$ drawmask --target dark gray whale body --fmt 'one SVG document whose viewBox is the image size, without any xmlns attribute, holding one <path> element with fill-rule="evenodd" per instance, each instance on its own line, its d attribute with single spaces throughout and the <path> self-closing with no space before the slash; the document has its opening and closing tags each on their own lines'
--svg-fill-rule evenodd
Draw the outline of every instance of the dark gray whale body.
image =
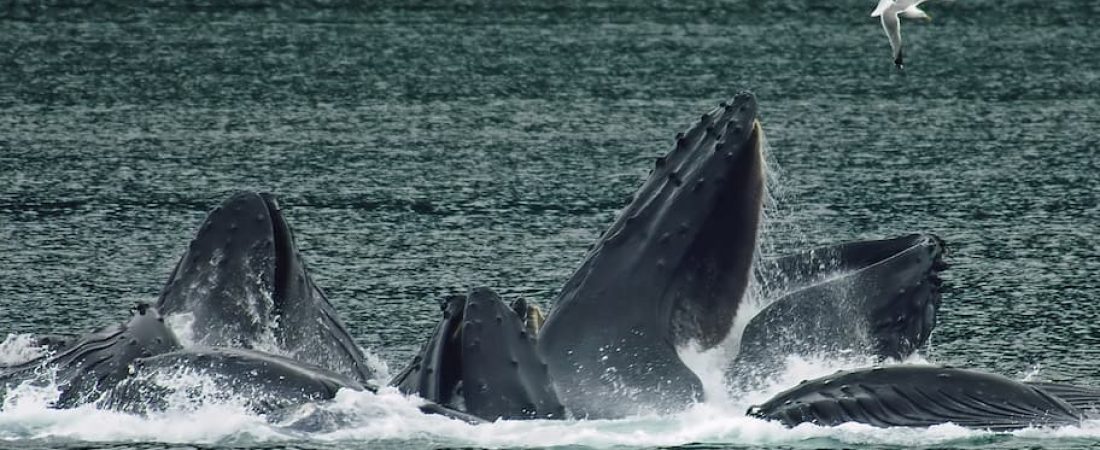
<svg viewBox="0 0 1100 450">
<path fill-rule="evenodd" d="M 109 391 L 101 405 L 111 409 L 141 414 L 165 409 L 169 406 L 167 397 L 174 392 L 159 383 L 160 377 L 196 371 L 209 376 L 215 385 L 218 396 L 244 399 L 248 407 L 258 413 L 268 413 L 310 402 L 332 399 L 340 389 L 364 390 L 369 388 L 354 379 L 293 359 L 251 350 L 234 348 L 205 348 L 199 347 L 178 350 L 138 359 L 132 363 L 129 376 Z"/>
<path fill-rule="evenodd" d="M 1031 385 L 989 373 L 945 367 L 923 366 L 894 366 L 844 372 L 806 382 L 773 398 L 764 404 L 752 407 L 749 415 L 779 421 L 790 427 L 805 422 L 826 426 L 857 422 L 882 427 L 923 427 L 951 422 L 966 427 L 1003 431 L 1029 427 L 1079 425 L 1086 415 L 1081 409 L 1043 389 L 1042 385 Z"/>
<path fill-rule="evenodd" d="M 942 258 L 945 250 L 942 240 L 932 234 L 915 234 L 891 239 L 851 242 L 760 262 L 766 298 L 778 298 L 750 320 L 742 335 L 739 352 L 727 371 L 727 379 L 732 390 L 743 392 L 761 387 L 765 376 L 782 372 L 785 358 L 790 355 L 829 356 L 844 354 L 868 355 L 883 358 L 902 359 L 912 354 L 927 341 L 935 324 L 935 316 L 941 301 L 939 272 L 947 267 Z"/>
<path fill-rule="evenodd" d="M 156 309 L 145 305 L 139 305 L 130 320 L 122 324 L 105 328 L 69 341 L 51 356 L 36 359 L 23 364 L 0 370 L 0 385 L 8 385 L 35 380 L 40 374 L 39 367 L 57 367 L 55 377 L 60 393 L 55 406 L 64 408 L 77 406 L 97 400 L 101 394 L 128 376 L 130 365 L 137 359 L 175 350 L 182 348 L 174 334 L 165 325 L 162 317 Z"/>
<path fill-rule="evenodd" d="M 702 383 L 678 357 L 677 348 L 694 341 L 704 348 L 712 348 L 725 338 L 749 281 L 764 192 L 763 136 L 757 120 L 757 104 L 752 94 L 742 94 L 705 115 L 677 139 L 676 148 L 657 161 L 656 168 L 563 288 L 539 335 L 538 348 L 547 362 L 560 398 L 577 417 L 612 418 L 638 413 L 676 411 L 703 398 Z"/>
<path fill-rule="evenodd" d="M 344 375 L 365 383 L 372 375 L 363 355 L 331 304 L 310 277 L 279 206 L 271 195 L 243 192 L 231 197 L 209 214 L 165 285 L 156 307 L 165 315 L 192 314 L 197 345 L 214 347 L 255 348 L 275 347 L 288 356 Z"/>
<path fill-rule="evenodd" d="M 564 417 L 564 408 L 558 399 L 551 383 L 546 364 L 535 350 L 535 341 L 516 312 L 503 303 L 497 294 L 486 288 L 477 288 L 464 297 L 454 296 L 445 299 L 443 318 L 412 363 L 390 382 L 406 394 L 415 394 L 441 405 L 448 405 L 485 419 L 559 419 Z"/>
</svg>

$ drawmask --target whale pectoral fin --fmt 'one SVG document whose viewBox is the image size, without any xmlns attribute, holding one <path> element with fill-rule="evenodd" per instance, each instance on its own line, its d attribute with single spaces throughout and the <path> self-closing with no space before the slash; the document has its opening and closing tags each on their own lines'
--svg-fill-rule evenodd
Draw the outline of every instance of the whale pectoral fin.
<svg viewBox="0 0 1100 450">
<path fill-rule="evenodd" d="M 485 288 L 471 290 L 466 300 L 464 323 L 461 340 L 463 392 L 467 412 L 486 419 L 510 419 L 563 418 L 564 409 L 557 397 L 549 377 L 547 366 L 536 351 L 534 338 L 514 311 L 505 304 L 495 292 Z"/>
<path fill-rule="evenodd" d="M 778 420 L 788 427 L 808 422 L 823 426 L 833 426 L 848 422 L 863 423 L 880 427 L 894 426 L 924 427 L 952 422 L 963 427 L 1004 431 L 1030 427 L 1078 425 L 1084 417 L 1078 409 L 1038 388 L 997 375 L 975 371 L 929 366 L 893 366 L 844 372 L 803 383 L 749 410 L 750 415 L 769 420 Z"/>
</svg>

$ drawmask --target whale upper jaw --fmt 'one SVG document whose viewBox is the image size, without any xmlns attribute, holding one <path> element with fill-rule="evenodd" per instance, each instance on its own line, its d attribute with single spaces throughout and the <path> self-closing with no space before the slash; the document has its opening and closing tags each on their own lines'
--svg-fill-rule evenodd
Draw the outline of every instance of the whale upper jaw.
<svg viewBox="0 0 1100 450">
<path fill-rule="evenodd" d="M 724 340 L 749 280 L 764 192 L 763 134 L 757 119 L 757 104 L 752 94 L 742 93 L 704 115 L 676 139 L 675 149 L 657 160 L 653 170 L 632 201 L 607 230 L 563 288 L 539 336 L 539 348 L 548 363 L 560 398 L 577 417 L 618 417 L 637 413 L 675 411 L 703 398 L 701 382 L 680 360 L 675 347 L 694 342 L 707 349 Z"/>
<path fill-rule="evenodd" d="M 727 385 L 732 392 L 746 392 L 761 389 L 770 377 L 782 372 L 791 355 L 839 357 L 862 356 L 901 360 L 916 352 L 929 339 L 941 301 L 941 272 L 948 267 L 943 259 L 946 250 L 944 242 L 934 234 L 912 234 L 889 239 L 846 242 L 800 253 L 757 262 L 762 298 L 772 302 L 749 320 L 740 337 L 738 353 L 727 369 Z"/>
</svg>

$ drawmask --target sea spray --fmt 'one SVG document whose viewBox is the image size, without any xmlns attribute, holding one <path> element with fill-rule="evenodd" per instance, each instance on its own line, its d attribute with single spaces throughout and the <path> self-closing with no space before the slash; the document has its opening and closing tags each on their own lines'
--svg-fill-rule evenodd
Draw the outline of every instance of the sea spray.
<svg viewBox="0 0 1100 450">
<path fill-rule="evenodd" d="M 39 345 L 34 335 L 29 333 L 15 334 L 9 333 L 4 341 L 0 343 L 0 367 L 16 365 L 24 363 L 45 355 L 46 351 L 46 346 Z"/>
</svg>

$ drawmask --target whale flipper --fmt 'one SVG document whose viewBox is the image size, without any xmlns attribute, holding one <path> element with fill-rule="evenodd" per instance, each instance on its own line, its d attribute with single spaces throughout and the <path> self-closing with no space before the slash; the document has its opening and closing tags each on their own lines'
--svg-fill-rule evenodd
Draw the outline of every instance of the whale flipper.
<svg viewBox="0 0 1100 450">
<path fill-rule="evenodd" d="M 233 196 L 209 214 L 162 291 L 158 306 L 165 315 L 192 314 L 191 330 L 197 345 L 213 347 L 218 346 L 272 351 L 343 374 L 364 382 L 373 376 L 364 357 L 331 304 L 309 276 L 290 229 L 273 197 L 266 194 L 243 192 Z"/>
<path fill-rule="evenodd" d="M 131 363 L 139 358 L 151 356 L 180 349 L 180 345 L 171 330 L 164 324 L 163 319 L 156 308 L 141 303 L 129 321 L 123 324 L 106 328 L 80 337 L 49 358 L 32 361 L 0 371 L 0 382 L 7 385 L 37 378 L 43 368 L 57 371 L 53 374 L 61 394 L 53 406 L 60 408 L 68 408 L 94 401 L 128 375 Z"/>
<path fill-rule="evenodd" d="M 786 357 L 792 355 L 812 356 L 844 353 L 901 359 L 911 354 L 927 341 L 935 324 L 935 316 L 941 301 L 939 272 L 946 267 L 942 259 L 944 248 L 942 240 L 932 234 L 914 234 L 891 239 L 851 242 L 817 249 L 762 263 L 768 294 L 780 297 L 750 320 L 742 335 L 739 353 L 727 372 L 730 386 L 743 391 L 758 387 L 765 376 L 781 372 Z"/>
<path fill-rule="evenodd" d="M 702 398 L 702 382 L 681 362 L 676 349 L 693 341 L 703 348 L 711 348 L 725 339 L 751 274 L 751 267 L 762 206 L 765 176 L 762 155 L 762 132 L 756 119 L 757 105 L 752 94 L 742 94 L 705 115 L 679 138 L 675 149 L 657 160 L 656 168 L 562 289 L 538 338 L 539 349 L 546 359 L 559 396 L 576 417 L 611 418 L 647 411 L 662 412 L 679 410 Z"/>
<path fill-rule="evenodd" d="M 863 423 L 878 427 L 926 427 L 950 422 L 964 427 L 1002 431 L 1031 427 L 1079 425 L 1084 417 L 1081 411 L 1064 401 L 1036 387 L 998 375 L 969 370 L 930 366 L 894 366 L 843 372 L 807 382 L 774 397 L 762 405 L 751 407 L 748 413 L 753 416 L 781 422 L 788 427 L 803 423 L 812 423 L 823 426 L 833 426 L 848 422 Z"/>
<path fill-rule="evenodd" d="M 564 410 L 555 393 L 549 378 L 547 366 L 538 355 L 533 337 L 517 314 L 492 291 L 485 288 L 476 288 L 466 296 L 450 296 L 445 301 L 443 318 L 412 363 L 390 382 L 406 394 L 415 394 L 439 404 L 452 406 L 478 417 L 489 420 L 500 418 L 508 419 L 563 418 Z"/>
</svg>

